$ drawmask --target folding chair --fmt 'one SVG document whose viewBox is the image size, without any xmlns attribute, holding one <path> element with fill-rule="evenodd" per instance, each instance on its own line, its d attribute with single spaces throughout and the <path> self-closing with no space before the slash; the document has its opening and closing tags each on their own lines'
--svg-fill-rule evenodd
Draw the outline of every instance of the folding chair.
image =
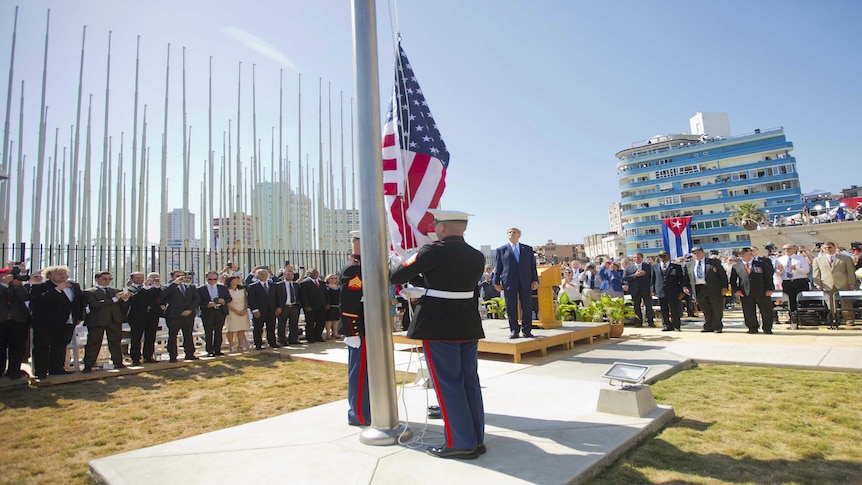
<svg viewBox="0 0 862 485">
<path fill-rule="evenodd" d="M 774 313 L 774 321 L 778 323 L 780 315 L 785 314 L 788 316 L 788 321 L 792 322 L 792 316 L 789 308 L 790 300 L 788 295 L 781 291 L 774 291 L 771 296 L 774 307 L 773 309 Z"/>
<path fill-rule="evenodd" d="M 845 290 L 837 292 L 834 296 L 835 305 L 833 307 L 835 311 L 834 326 L 837 330 L 839 323 L 845 323 L 849 320 L 852 321 L 858 316 L 862 316 L 862 290 Z M 850 302 L 849 308 L 843 308 L 845 302 Z M 846 314 L 850 314 L 850 319 L 846 318 Z"/>
<path fill-rule="evenodd" d="M 796 319 L 797 325 L 818 325 L 825 324 L 832 325 L 832 316 L 829 303 L 829 295 L 822 291 L 802 291 L 797 296 L 797 310 Z"/>
</svg>

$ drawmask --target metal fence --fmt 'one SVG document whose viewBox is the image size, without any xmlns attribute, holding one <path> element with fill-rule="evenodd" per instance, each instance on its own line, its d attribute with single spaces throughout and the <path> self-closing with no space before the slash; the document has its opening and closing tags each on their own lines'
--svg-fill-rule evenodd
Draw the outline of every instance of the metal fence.
<svg viewBox="0 0 862 485">
<path fill-rule="evenodd" d="M 25 262 L 32 272 L 53 265 L 64 265 L 70 267 L 70 277 L 86 287 L 92 283 L 94 273 L 101 271 L 109 271 L 115 274 L 118 287 L 133 271 L 157 272 L 166 277 L 173 269 L 195 272 L 194 281 L 199 284 L 204 280 L 203 274 L 208 271 L 221 271 L 226 268 L 228 262 L 236 262 L 242 272 L 249 272 L 255 265 L 268 266 L 274 274 L 288 262 L 297 267 L 316 268 L 324 275 L 339 271 L 349 258 L 349 251 L 308 250 L 228 249 L 219 250 L 213 249 L 161 247 L 155 245 L 145 247 L 60 245 L 50 246 L 22 244 L 0 245 L 0 254 L 5 262 Z"/>
</svg>

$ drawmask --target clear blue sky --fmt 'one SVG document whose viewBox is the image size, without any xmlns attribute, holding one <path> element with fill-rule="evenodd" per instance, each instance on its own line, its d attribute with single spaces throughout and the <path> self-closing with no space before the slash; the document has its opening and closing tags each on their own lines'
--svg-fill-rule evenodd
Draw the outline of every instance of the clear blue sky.
<svg viewBox="0 0 862 485">
<path fill-rule="evenodd" d="M 397 3 L 404 46 L 452 157 L 442 206 L 474 212 L 467 239 L 475 245 L 503 243 L 507 226 L 520 226 L 524 243 L 580 242 L 584 235 L 608 231 L 607 206 L 619 198 L 614 154 L 631 143 L 657 134 L 688 131 L 688 118 L 698 111 L 728 112 L 733 133 L 783 126 L 795 147 L 803 193 L 817 188 L 834 192 L 860 182 L 858 150 L 862 76 L 858 50 L 862 43 L 862 2 L 732 1 L 699 3 L 676 1 L 624 1 L 614 2 L 440 0 Z M 170 156 L 175 167 L 180 158 L 182 138 L 180 61 L 182 46 L 186 46 L 189 123 L 193 126 L 192 162 L 206 159 L 206 90 L 208 57 L 212 55 L 215 68 L 214 119 L 217 158 L 221 155 L 221 134 L 236 116 L 237 62 L 243 61 L 243 160 L 251 154 L 251 64 L 256 62 L 258 129 L 265 164 L 270 160 L 270 129 L 278 124 L 278 68 L 285 68 L 285 140 L 292 161 L 297 159 L 297 71 L 303 78 L 303 150 L 317 166 L 317 94 L 319 77 L 333 92 L 333 160 L 340 165 L 339 92 L 344 91 L 346 109 L 353 90 L 351 11 L 349 1 L 274 1 L 270 2 L 186 1 L 36 1 L 20 2 L 12 116 L 12 138 L 16 140 L 20 79 L 26 79 L 25 148 L 29 168 L 37 161 L 38 114 L 46 8 L 52 9 L 48 88 L 49 154 L 53 149 L 53 127 L 60 127 L 60 146 L 68 145 L 69 126 L 74 123 L 81 27 L 88 25 L 84 96 L 93 93 L 93 160 L 101 160 L 103 128 L 107 32 L 113 30 L 110 123 L 115 148 L 122 130 L 126 132 L 126 162 L 130 161 L 135 39 L 142 36 L 142 103 L 148 103 L 151 162 L 158 165 L 163 116 L 165 48 L 171 42 Z M 381 100 L 385 105 L 391 89 L 394 56 L 390 18 L 394 4 L 378 2 Z M 4 107 L 15 1 L 0 0 L 0 106 Z M 170 207 L 180 207 L 180 171 L 172 170 Z M 191 210 L 199 213 L 199 169 L 192 175 Z M 158 205 L 152 208 L 150 239 L 157 239 Z M 324 98 L 324 159 L 329 159 L 326 102 Z M 346 159 L 350 160 L 349 133 L 345 133 Z"/>
</svg>

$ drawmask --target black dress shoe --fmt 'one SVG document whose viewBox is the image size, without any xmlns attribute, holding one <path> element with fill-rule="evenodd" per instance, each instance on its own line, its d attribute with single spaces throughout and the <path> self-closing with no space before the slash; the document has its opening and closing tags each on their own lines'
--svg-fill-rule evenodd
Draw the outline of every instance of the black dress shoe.
<svg viewBox="0 0 862 485">
<path fill-rule="evenodd" d="M 214 356 L 221 356 L 225 355 L 225 354 L 219 351 L 220 352 L 216 352 L 215 351 Z"/>
<path fill-rule="evenodd" d="M 50 371 L 48 372 L 52 375 L 61 375 L 72 374 L 73 372 L 62 369 L 63 370 L 54 371 Z"/>
<path fill-rule="evenodd" d="M 263 346 L 261 345 L 255 345 L 255 350 L 263 350 Z"/>
<path fill-rule="evenodd" d="M 175 357 L 173 357 L 169 359 L 169 362 L 172 363 L 177 363 L 178 361 L 179 360 Z"/>
<path fill-rule="evenodd" d="M 286 341 L 278 341 L 279 345 L 283 346 L 287 346 L 288 344 L 288 342 Z"/>
<path fill-rule="evenodd" d="M 481 455 L 485 454 L 487 450 L 485 444 L 480 444 L 477 448 L 478 453 Z"/>
<path fill-rule="evenodd" d="M 664 332 L 669 331 L 673 331 L 674 329 L 670 327 L 663 327 L 661 331 Z"/>
<path fill-rule="evenodd" d="M 515 339 L 519 338 L 519 333 L 517 332 L 510 332 L 509 339 Z"/>
<path fill-rule="evenodd" d="M 649 327 L 656 328 L 656 326 L 654 322 L 649 322 L 648 325 Z"/>
<path fill-rule="evenodd" d="M 276 349 L 281 347 L 281 345 L 277 344 L 270 344 L 269 347 L 272 348 L 276 348 Z"/>
<path fill-rule="evenodd" d="M 124 369 L 127 367 L 124 364 L 120 363 L 116 364 L 114 364 L 114 368 L 117 369 Z"/>
<path fill-rule="evenodd" d="M 756 334 L 759 332 L 756 330 L 748 330 L 747 333 L 750 334 Z"/>
<path fill-rule="evenodd" d="M 188 355 L 183 359 L 188 361 L 191 360 L 199 360 L 200 358 L 193 355 Z"/>
<path fill-rule="evenodd" d="M 92 368 L 88 366 L 85 366 L 82 370 L 81 372 L 84 373 L 90 373 L 92 372 Z"/>
<path fill-rule="evenodd" d="M 531 333 L 524 332 L 523 334 L 524 338 L 534 338 L 534 335 Z"/>
<path fill-rule="evenodd" d="M 132 363 L 133 366 L 139 366 L 141 365 L 141 361 L 139 360 L 133 360 Z"/>
<path fill-rule="evenodd" d="M 477 448 L 466 450 L 461 450 L 444 447 L 431 447 L 426 450 L 427 454 L 437 457 L 442 458 L 467 459 L 476 459 L 480 454 Z"/>
<path fill-rule="evenodd" d="M 764 330 L 763 332 L 764 334 L 768 334 L 770 335 L 774 333 L 770 330 Z"/>
<path fill-rule="evenodd" d="M 714 332 L 711 330 L 707 329 L 703 329 L 702 328 L 701 333 L 708 332 Z"/>
<path fill-rule="evenodd" d="M 158 361 L 154 359 L 150 358 L 148 359 L 144 359 L 143 363 L 157 363 Z"/>
<path fill-rule="evenodd" d="M 47 378 L 49 376 L 46 374 L 38 374 L 37 373 L 36 378 L 42 380 Z"/>
<path fill-rule="evenodd" d="M 429 419 L 442 419 L 442 411 L 438 409 L 437 410 L 433 410 L 429 409 L 427 413 Z"/>
<path fill-rule="evenodd" d="M 288 345 L 298 345 L 302 343 L 298 340 L 294 341 L 288 341 Z"/>
</svg>

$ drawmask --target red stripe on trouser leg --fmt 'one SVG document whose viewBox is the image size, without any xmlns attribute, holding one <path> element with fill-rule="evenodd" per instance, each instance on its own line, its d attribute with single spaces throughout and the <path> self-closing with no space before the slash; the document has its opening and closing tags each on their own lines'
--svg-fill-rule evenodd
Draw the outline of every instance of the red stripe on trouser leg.
<svg viewBox="0 0 862 485">
<path fill-rule="evenodd" d="M 366 424 L 365 417 L 362 411 L 362 406 L 363 402 L 362 400 L 364 388 L 363 389 L 367 368 L 367 362 L 365 341 L 365 337 L 361 335 L 361 352 L 360 369 L 357 400 L 356 411 L 357 418 L 361 424 Z"/>
<path fill-rule="evenodd" d="M 435 370 L 433 364 L 431 354 L 428 348 L 429 341 L 423 341 L 423 346 L 425 353 L 426 362 L 432 379 L 444 422 L 444 427 L 446 438 L 446 448 L 452 448 L 452 438 L 451 431 L 449 427 L 449 420 L 447 414 L 446 407 L 441 394 Z"/>
</svg>

